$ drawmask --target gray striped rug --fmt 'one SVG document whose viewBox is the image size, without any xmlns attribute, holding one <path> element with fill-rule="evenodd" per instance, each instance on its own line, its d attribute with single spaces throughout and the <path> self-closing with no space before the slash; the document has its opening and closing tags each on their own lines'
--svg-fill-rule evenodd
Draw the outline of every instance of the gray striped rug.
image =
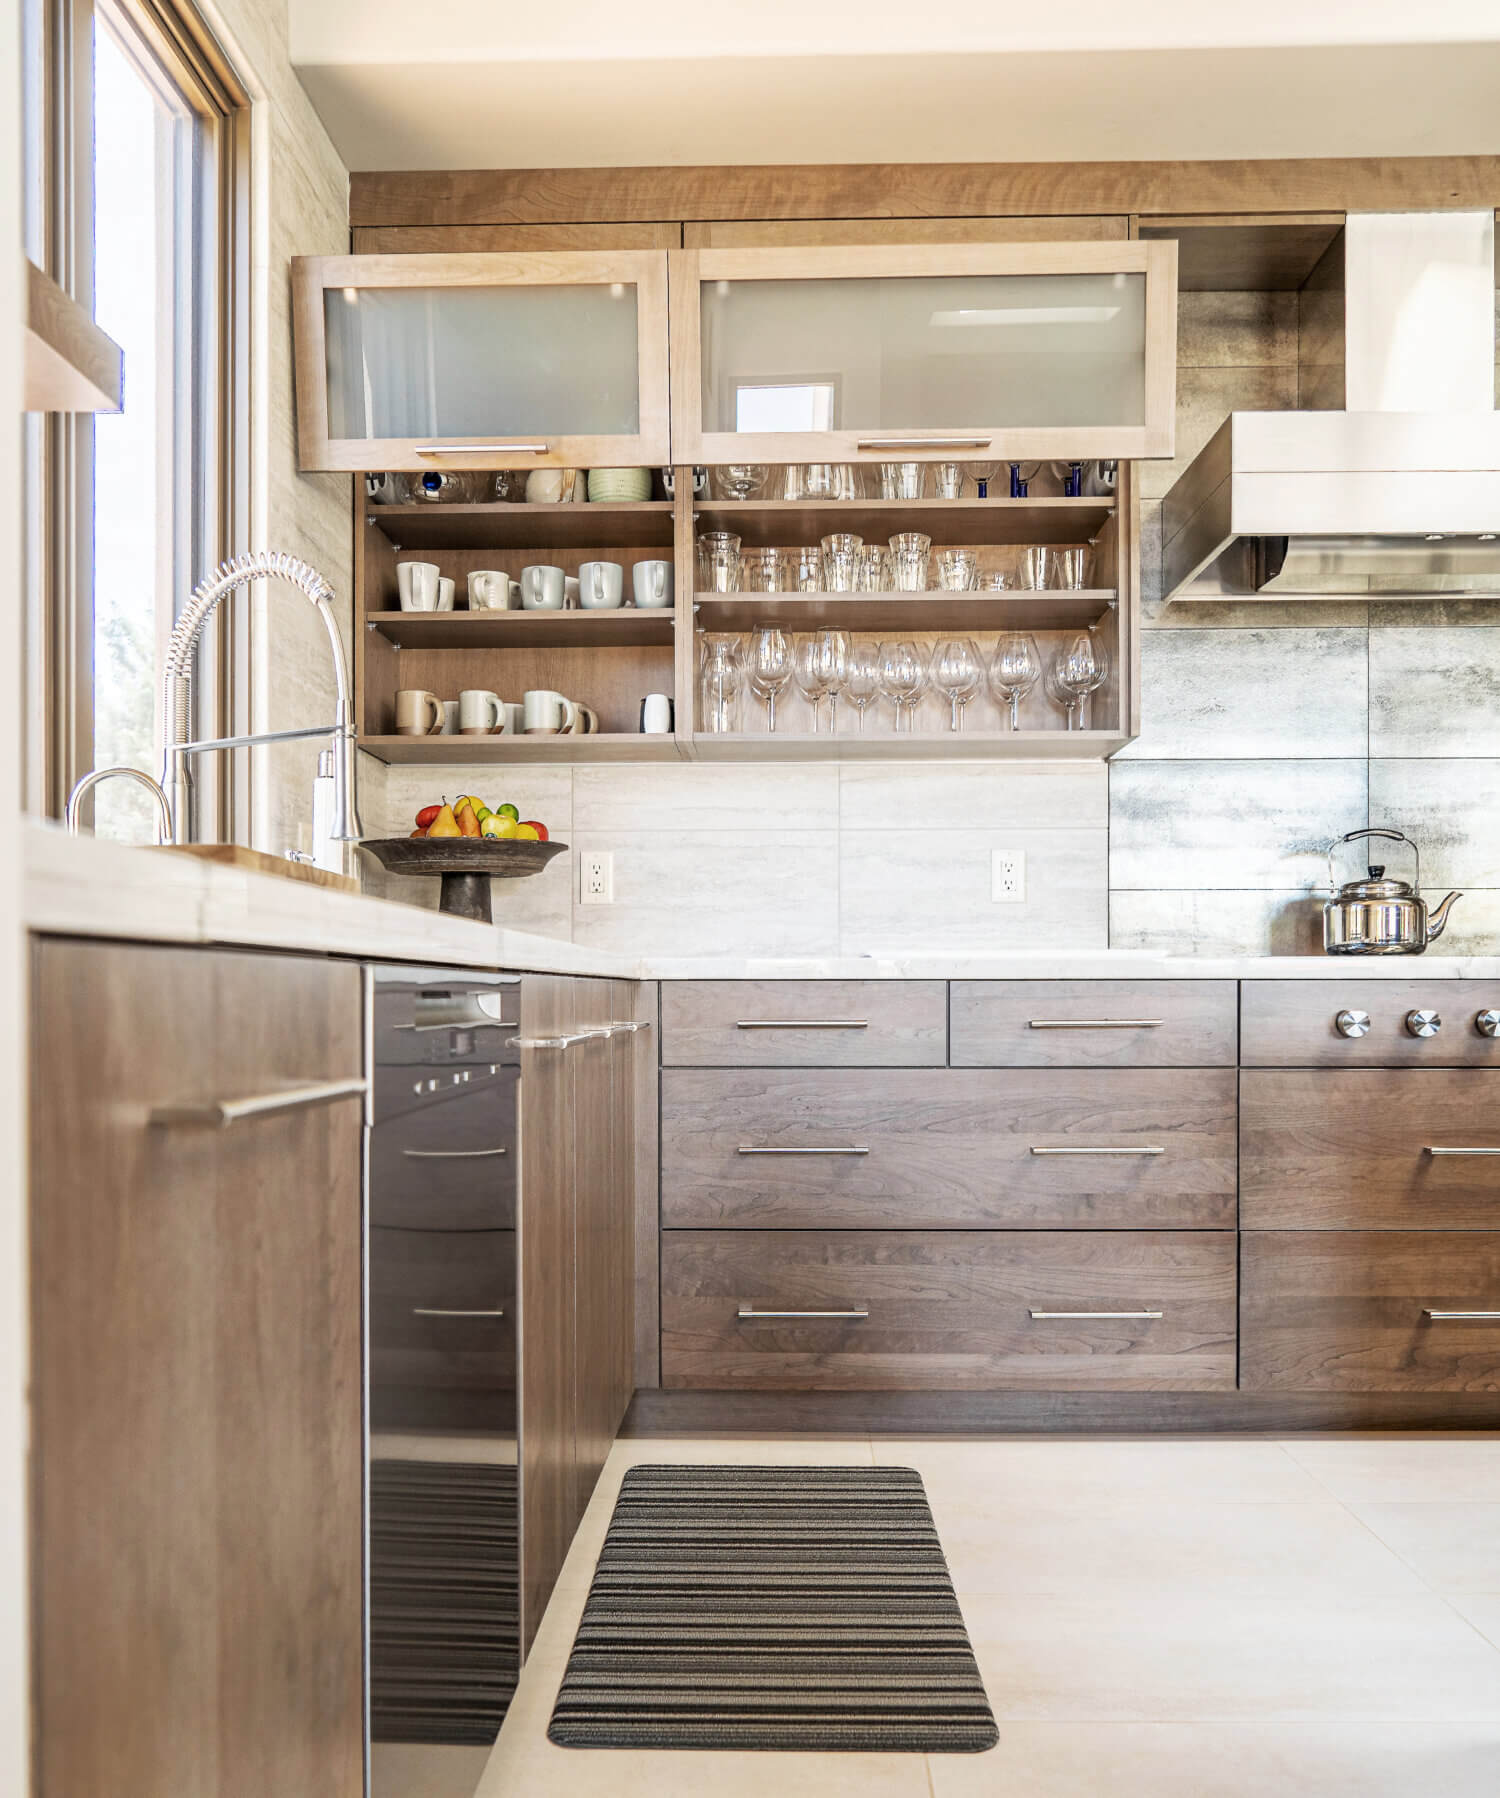
<svg viewBox="0 0 1500 1798">
<path fill-rule="evenodd" d="M 573 1747 L 969 1752 L 990 1748 L 999 1739 L 918 1473 L 904 1468 L 648 1465 L 625 1476 L 549 1728 L 552 1742 Z"/>
</svg>

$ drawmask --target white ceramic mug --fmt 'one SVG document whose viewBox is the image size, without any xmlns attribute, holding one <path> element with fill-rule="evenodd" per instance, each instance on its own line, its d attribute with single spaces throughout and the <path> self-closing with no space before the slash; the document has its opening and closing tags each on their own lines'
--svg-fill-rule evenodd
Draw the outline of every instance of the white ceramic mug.
<svg viewBox="0 0 1500 1798">
<path fill-rule="evenodd" d="M 550 565 L 530 565 L 522 569 L 521 581 L 522 605 L 524 610 L 561 610 L 564 603 L 566 578 L 563 568 Z"/>
<path fill-rule="evenodd" d="M 506 572 L 495 570 L 473 570 L 468 575 L 468 603 L 470 611 L 497 611 L 513 609 L 519 604 L 520 589 L 518 583 L 513 582 Z"/>
<path fill-rule="evenodd" d="M 502 720 L 499 729 L 499 734 L 516 735 L 523 733 L 523 706 L 518 702 L 509 702 L 501 701 Z"/>
<path fill-rule="evenodd" d="M 646 560 L 633 565 L 632 574 L 635 607 L 645 609 L 670 609 L 674 602 L 674 575 L 672 562 L 665 560 Z"/>
<path fill-rule="evenodd" d="M 584 610 L 617 609 L 623 604 L 624 571 L 622 565 L 607 560 L 582 563 L 579 570 L 580 606 Z"/>
<path fill-rule="evenodd" d="M 530 690 L 523 695 L 523 729 L 525 734 L 571 734 L 578 721 L 578 710 L 574 703 L 561 694 L 551 690 Z"/>
<path fill-rule="evenodd" d="M 414 737 L 436 734 L 441 730 L 444 717 L 442 702 L 429 690 L 408 689 L 397 691 L 395 698 L 395 728 L 398 735 Z"/>
<path fill-rule="evenodd" d="M 455 609 L 456 593 L 456 580 L 449 577 L 439 577 L 439 593 L 437 609 L 442 612 L 451 612 Z"/>
<path fill-rule="evenodd" d="M 459 702 L 455 700 L 441 701 L 444 718 L 439 734 L 451 736 L 459 733 Z"/>
<path fill-rule="evenodd" d="M 430 611 L 438 609 L 440 572 L 436 564 L 417 561 L 397 563 L 396 568 L 400 609 L 404 611 Z"/>
<path fill-rule="evenodd" d="M 671 697 L 664 693 L 649 693 L 643 697 L 640 710 L 640 731 L 644 734 L 670 734 L 673 727 L 673 706 Z"/>
<path fill-rule="evenodd" d="M 491 690 L 463 690 L 459 696 L 459 732 L 466 735 L 491 734 L 499 728 L 502 719 L 501 702 L 498 695 Z"/>
</svg>

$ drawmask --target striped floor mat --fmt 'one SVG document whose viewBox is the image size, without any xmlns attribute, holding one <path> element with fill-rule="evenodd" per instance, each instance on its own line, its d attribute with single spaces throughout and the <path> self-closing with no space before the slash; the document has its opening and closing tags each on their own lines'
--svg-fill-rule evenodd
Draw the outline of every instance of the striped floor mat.
<svg viewBox="0 0 1500 1798">
<path fill-rule="evenodd" d="M 573 1747 L 969 1752 L 990 1748 L 999 1739 L 918 1473 L 903 1468 L 648 1465 L 625 1476 L 550 1725 L 551 1741 Z"/>
</svg>

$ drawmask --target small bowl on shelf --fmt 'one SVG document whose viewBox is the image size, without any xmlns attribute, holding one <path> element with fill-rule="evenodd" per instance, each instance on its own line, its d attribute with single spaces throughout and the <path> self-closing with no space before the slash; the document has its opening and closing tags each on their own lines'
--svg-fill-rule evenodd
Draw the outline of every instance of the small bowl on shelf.
<svg viewBox="0 0 1500 1798">
<path fill-rule="evenodd" d="M 587 479 L 587 499 L 593 503 L 638 503 L 647 501 L 651 498 L 652 480 L 651 471 L 646 468 L 603 468 L 590 470 Z"/>
<path fill-rule="evenodd" d="M 491 878 L 518 879 L 540 874 L 552 859 L 566 852 L 568 845 L 560 842 L 456 837 L 433 838 L 402 837 L 364 840 L 360 843 L 391 873 L 408 876 L 441 876 L 439 911 L 483 923 L 493 923 Z"/>
</svg>

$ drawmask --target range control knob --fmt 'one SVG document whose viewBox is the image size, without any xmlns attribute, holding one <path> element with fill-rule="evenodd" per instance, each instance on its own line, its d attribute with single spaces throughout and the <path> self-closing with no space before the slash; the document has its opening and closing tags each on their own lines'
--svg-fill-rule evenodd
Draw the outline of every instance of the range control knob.
<svg viewBox="0 0 1500 1798">
<path fill-rule="evenodd" d="M 1406 1030 L 1413 1036 L 1420 1038 L 1429 1038 L 1437 1035 L 1441 1027 L 1441 1016 L 1436 1010 L 1418 1009 L 1407 1012 L 1405 1019 Z"/>
<path fill-rule="evenodd" d="M 1476 1031 L 1483 1036 L 1495 1038 L 1500 1032 L 1500 1009 L 1489 1008 L 1480 1011 L 1475 1015 L 1474 1024 Z"/>
<path fill-rule="evenodd" d="M 1334 1021 L 1338 1033 L 1345 1038 L 1359 1038 L 1368 1034 L 1370 1027 L 1370 1018 L 1368 1013 L 1362 1010 L 1342 1009 L 1337 1014 Z"/>
</svg>

